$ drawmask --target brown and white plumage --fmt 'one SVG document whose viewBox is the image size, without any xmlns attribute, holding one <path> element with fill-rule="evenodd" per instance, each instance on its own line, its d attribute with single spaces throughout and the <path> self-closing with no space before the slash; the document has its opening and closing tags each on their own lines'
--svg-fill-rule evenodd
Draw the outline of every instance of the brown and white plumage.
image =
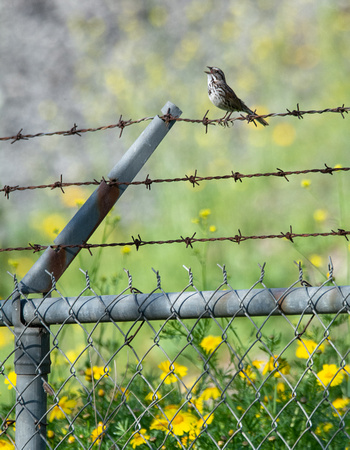
<svg viewBox="0 0 350 450">
<path fill-rule="evenodd" d="M 243 112 L 254 115 L 254 113 L 243 101 L 239 99 L 235 93 L 226 82 L 225 76 L 222 70 L 216 67 L 207 66 L 209 70 L 204 72 L 208 75 L 208 94 L 211 101 L 215 106 L 230 113 L 235 111 L 239 112 Z M 258 118 L 254 120 L 256 120 L 264 126 L 266 126 L 269 124 L 262 118 Z"/>
</svg>

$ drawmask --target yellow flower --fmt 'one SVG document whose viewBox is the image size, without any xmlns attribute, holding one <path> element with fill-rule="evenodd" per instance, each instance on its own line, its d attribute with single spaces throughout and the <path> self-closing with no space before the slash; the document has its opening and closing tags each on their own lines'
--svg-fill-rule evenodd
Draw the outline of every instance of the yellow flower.
<svg viewBox="0 0 350 450">
<path fill-rule="evenodd" d="M 91 434 L 91 438 L 94 443 L 94 445 L 98 444 L 103 436 L 106 430 L 106 426 L 101 422 L 99 422 L 97 427 L 93 430 Z"/>
<path fill-rule="evenodd" d="M 329 423 L 324 423 L 322 424 L 317 426 L 315 432 L 317 435 L 321 435 L 328 432 L 329 430 L 333 428 L 333 424 Z"/>
<path fill-rule="evenodd" d="M 307 179 L 303 179 L 301 182 L 301 187 L 305 188 L 309 188 L 311 184 L 311 180 Z"/>
<path fill-rule="evenodd" d="M 55 419 L 59 420 L 65 418 L 65 414 L 71 414 L 72 410 L 76 405 L 77 404 L 76 400 L 72 399 L 70 400 L 69 401 L 67 396 L 63 396 L 59 401 L 58 405 L 54 406 L 54 407 L 49 414 L 49 416 L 48 420 L 51 422 Z"/>
<path fill-rule="evenodd" d="M 210 335 L 206 337 L 201 341 L 200 346 L 204 349 L 206 353 L 210 353 L 216 349 L 222 341 L 222 337 Z"/>
<path fill-rule="evenodd" d="M 344 167 L 340 164 L 337 164 L 333 167 L 336 168 L 341 168 Z"/>
<path fill-rule="evenodd" d="M 323 368 L 320 372 L 317 373 L 318 378 L 317 381 L 319 385 L 323 385 L 327 387 L 330 385 L 331 386 L 336 386 L 342 383 L 344 376 L 343 372 L 338 370 L 340 369 L 335 365 L 337 364 L 325 364 L 324 363 Z"/>
<path fill-rule="evenodd" d="M 278 378 L 279 377 L 283 374 L 288 374 L 290 370 L 290 366 L 286 361 L 284 358 L 280 358 L 276 355 L 275 354 L 273 358 L 272 355 L 269 360 L 266 364 L 262 372 L 264 376 L 267 372 L 271 372 L 275 370 L 274 377 Z"/>
<path fill-rule="evenodd" d="M 200 397 L 205 401 L 209 400 L 210 398 L 215 399 L 219 397 L 220 397 L 221 394 L 219 389 L 216 387 L 209 387 L 204 390 Z"/>
<path fill-rule="evenodd" d="M 14 387 L 16 386 L 17 374 L 13 371 L 11 371 L 8 375 L 4 382 L 8 385 L 8 389 L 10 390 Z"/>
<path fill-rule="evenodd" d="M 164 380 L 165 384 L 170 384 L 176 382 L 178 378 L 182 378 L 183 377 L 187 374 L 188 368 L 185 366 L 179 365 L 177 362 L 171 363 L 169 361 L 165 361 L 158 365 L 158 367 L 162 370 L 162 374 L 160 376 L 161 380 Z"/>
<path fill-rule="evenodd" d="M 162 397 L 160 393 L 158 392 L 152 393 L 154 392 L 149 392 L 145 398 L 145 400 L 152 402 L 156 400 L 157 401 L 161 399 Z"/>
<path fill-rule="evenodd" d="M 212 232 L 212 233 L 217 231 L 217 227 L 215 225 L 211 225 L 209 228 L 209 231 Z"/>
<path fill-rule="evenodd" d="M 131 251 L 131 247 L 126 245 L 121 248 L 121 253 L 124 255 L 126 255 L 130 253 Z"/>
<path fill-rule="evenodd" d="M 41 229 L 46 235 L 52 239 L 54 239 L 64 227 L 66 224 L 66 220 L 60 215 L 55 213 L 50 215 L 45 218 L 41 224 Z"/>
<path fill-rule="evenodd" d="M 196 422 L 193 428 L 190 432 L 190 439 L 193 440 L 199 435 L 202 429 L 207 427 L 207 425 L 211 424 L 214 419 L 214 414 L 208 414 L 204 416 L 203 415 L 203 419 L 201 418 Z"/>
<path fill-rule="evenodd" d="M 309 259 L 312 265 L 313 265 L 318 268 L 322 266 L 323 260 L 321 256 L 317 254 L 312 254 Z"/>
<path fill-rule="evenodd" d="M 105 376 L 109 373 L 109 369 L 107 367 L 106 371 L 104 366 L 93 366 L 92 369 L 90 367 L 85 370 L 85 379 L 88 381 L 92 381 L 92 375 L 95 380 L 99 380 L 101 378 Z"/>
<path fill-rule="evenodd" d="M 69 436 L 67 440 L 69 444 L 71 444 L 75 442 L 75 437 L 71 435 L 72 436 Z"/>
<path fill-rule="evenodd" d="M 60 197 L 62 201 L 63 204 L 69 207 L 78 207 L 82 205 L 85 201 L 87 196 L 86 191 L 82 188 L 78 186 L 72 186 L 65 190 L 65 194 Z"/>
<path fill-rule="evenodd" d="M 333 407 L 337 410 L 339 414 L 344 414 L 346 411 L 346 409 L 350 402 L 350 399 L 348 398 L 338 398 L 332 402 Z M 335 412 L 334 415 L 336 415 Z"/>
<path fill-rule="evenodd" d="M 130 443 L 134 449 L 138 446 L 139 446 L 147 442 L 150 438 L 150 436 L 148 435 L 146 435 L 147 430 L 143 428 L 140 431 L 140 432 L 135 433 L 135 434 L 131 440 Z"/>
<path fill-rule="evenodd" d="M 47 436 L 50 440 L 51 439 L 55 436 L 55 434 L 53 430 L 48 430 L 47 432 Z"/>
<path fill-rule="evenodd" d="M 165 417 L 162 415 L 157 415 L 151 424 L 150 429 L 153 429 L 165 431 L 171 430 L 175 435 L 180 436 L 188 432 L 193 429 L 193 425 L 197 422 L 197 418 L 193 414 L 186 412 L 182 411 L 178 411 L 178 408 L 174 405 L 169 405 L 164 409 Z"/>
<path fill-rule="evenodd" d="M 295 138 L 296 134 L 296 132 L 294 126 L 288 123 L 278 123 L 274 128 L 272 137 L 276 144 L 280 146 L 290 146 L 293 142 Z"/>
<path fill-rule="evenodd" d="M 0 439 L 0 449 L 3 450 L 10 450 L 15 449 L 14 445 L 7 441 Z"/>
<path fill-rule="evenodd" d="M 210 214 L 211 214 L 211 210 L 207 208 L 208 209 L 204 209 L 200 210 L 199 215 L 201 219 L 207 219 Z"/>
<path fill-rule="evenodd" d="M 327 211 L 324 209 L 318 209 L 314 212 L 313 217 L 316 222 L 322 223 L 327 219 L 328 215 Z"/>
<path fill-rule="evenodd" d="M 306 339 L 301 339 L 297 341 L 297 343 L 298 347 L 296 351 L 296 356 L 301 359 L 308 359 L 312 353 L 313 353 L 316 348 L 318 344 L 312 340 Z M 322 344 L 318 347 L 318 351 L 323 352 L 324 350 L 324 344 Z"/>
</svg>

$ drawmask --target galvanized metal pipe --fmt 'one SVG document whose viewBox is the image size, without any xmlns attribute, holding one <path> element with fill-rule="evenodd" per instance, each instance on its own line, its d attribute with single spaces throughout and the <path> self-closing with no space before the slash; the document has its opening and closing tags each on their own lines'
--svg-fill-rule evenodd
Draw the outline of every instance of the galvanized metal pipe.
<svg viewBox="0 0 350 450">
<path fill-rule="evenodd" d="M 128 185 L 111 185 L 102 181 L 99 186 L 53 242 L 57 245 L 70 245 L 86 243 L 89 238 L 126 189 Z M 174 120 L 167 123 L 156 116 L 139 137 L 110 172 L 108 176 L 109 180 L 130 183 L 166 135 L 175 122 Z M 58 280 L 81 249 L 80 247 L 55 249 L 49 247 L 23 278 L 20 284 L 20 288 L 23 293 L 45 293 L 51 289 L 51 278 L 44 272 L 47 271 L 53 275 Z M 179 117 L 183 111 L 169 101 L 162 109 L 163 115 L 169 111 L 172 116 Z"/>
<path fill-rule="evenodd" d="M 280 314 L 291 315 L 309 314 L 315 311 L 320 314 L 336 313 L 342 310 L 349 312 L 350 304 L 350 286 L 304 287 L 289 289 L 261 289 L 247 290 L 191 292 L 162 294 L 164 293 L 96 296 L 59 298 L 22 300 L 23 321 L 37 326 L 43 320 L 46 324 L 67 323 L 84 323 L 107 322 L 111 319 L 117 322 L 134 321 L 140 319 L 140 313 L 149 320 L 165 320 L 172 316 L 173 312 L 182 319 L 188 319 L 202 317 L 232 317 L 280 315 Z M 9 326 L 8 317 L 8 304 L 3 304 L 0 320 L 0 325 L 5 321 Z"/>
</svg>

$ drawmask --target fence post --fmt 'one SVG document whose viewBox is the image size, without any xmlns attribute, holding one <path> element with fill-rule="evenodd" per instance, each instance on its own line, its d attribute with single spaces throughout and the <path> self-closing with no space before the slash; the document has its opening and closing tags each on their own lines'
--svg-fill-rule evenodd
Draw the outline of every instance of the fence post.
<svg viewBox="0 0 350 450">
<path fill-rule="evenodd" d="M 47 395 L 43 386 L 50 371 L 50 335 L 48 326 L 32 327 L 22 322 L 22 312 L 21 295 L 35 292 L 48 293 L 52 287 L 52 279 L 58 280 L 81 249 L 80 247 L 56 249 L 49 247 L 28 272 L 19 284 L 15 278 L 16 291 L 12 301 L 12 321 L 15 333 L 15 371 L 17 375 L 16 389 L 17 393 L 16 414 L 16 432 L 15 437 L 16 449 L 34 450 L 42 450 L 46 449 Z M 103 180 L 100 185 L 57 237 L 54 242 L 60 245 L 64 244 L 69 245 L 86 242 L 142 167 L 174 124 L 175 120 L 165 121 L 156 116 L 127 152 L 108 174 L 109 180 L 127 184 L 108 184 Z M 182 112 L 178 107 L 168 101 L 162 109 L 163 114 L 169 113 L 174 117 L 180 116 Z"/>
<path fill-rule="evenodd" d="M 46 449 L 46 425 L 47 395 L 43 387 L 43 381 L 47 381 L 47 377 L 50 370 L 50 358 L 49 354 L 50 346 L 50 335 L 48 329 L 43 327 L 28 327 L 21 323 L 21 302 L 20 293 L 18 290 L 12 302 L 13 307 L 12 318 L 14 326 L 15 336 L 15 357 L 14 361 L 15 371 L 17 375 L 16 388 L 17 393 L 16 414 L 16 428 L 15 437 L 16 449 L 29 449 L 42 450 Z"/>
</svg>

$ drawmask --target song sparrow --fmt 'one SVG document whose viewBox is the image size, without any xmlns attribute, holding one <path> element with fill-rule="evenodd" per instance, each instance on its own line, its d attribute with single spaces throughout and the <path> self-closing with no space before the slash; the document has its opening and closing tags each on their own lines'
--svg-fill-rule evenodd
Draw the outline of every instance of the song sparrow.
<svg viewBox="0 0 350 450">
<path fill-rule="evenodd" d="M 208 94 L 211 101 L 215 106 L 228 112 L 229 114 L 228 119 L 233 111 L 241 111 L 250 114 L 255 114 L 250 108 L 246 106 L 244 102 L 238 98 L 234 91 L 227 85 L 226 81 L 225 76 L 222 70 L 216 67 L 207 66 L 209 70 L 204 72 L 208 75 Z M 265 126 L 270 125 L 262 118 L 258 118 L 254 120 L 256 120 L 260 123 Z"/>
</svg>

